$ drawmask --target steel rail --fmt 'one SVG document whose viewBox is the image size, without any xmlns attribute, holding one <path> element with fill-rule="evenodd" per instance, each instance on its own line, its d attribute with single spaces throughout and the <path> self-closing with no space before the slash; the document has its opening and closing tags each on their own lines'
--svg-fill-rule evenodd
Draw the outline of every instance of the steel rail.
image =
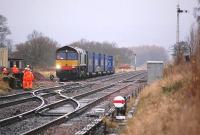
<svg viewBox="0 0 200 135">
<path fill-rule="evenodd" d="M 87 96 L 94 93 L 99 91 L 104 90 L 113 86 L 121 82 L 122 81 L 118 81 L 118 82 L 113 83 L 102 87 L 97 89 L 95 89 L 91 91 L 81 94 L 77 95 L 71 98 L 73 98 L 78 99 L 84 97 L 82 96 Z M 139 73 L 137 74 L 135 76 L 135 74 L 131 77 L 134 77 L 138 76 L 144 73 Z M 127 79 L 122 79 L 125 80 Z"/>
<path fill-rule="evenodd" d="M 68 97 L 62 94 L 61 91 L 58 91 L 58 92 L 60 95 L 61 96 L 67 99 L 69 98 L 73 100 L 75 102 L 76 102 L 78 106 L 77 107 L 75 110 L 78 110 L 76 109 L 80 108 L 80 104 L 76 99 Z"/>
<path fill-rule="evenodd" d="M 34 112 L 36 112 L 40 111 L 44 108 L 49 108 L 47 107 L 50 106 L 51 107 L 52 106 L 56 106 L 54 104 L 59 104 L 59 102 L 65 102 L 63 101 L 68 100 L 70 99 L 65 99 L 57 102 L 53 104 L 48 105 L 48 106 L 43 106 L 44 104 L 44 100 L 43 101 L 42 97 L 38 96 L 36 94 L 34 95 L 38 97 L 42 100 L 43 104 L 43 105 L 42 105 L 39 107 L 35 109 L 24 114 L 19 115 L 14 118 L 11 120 L 10 121 L 10 122 L 14 122 L 18 120 L 20 120 L 26 117 L 23 116 L 26 116 Z M 9 119 L 8 121 L 4 121 L 4 124 L 2 121 L 2 124 L 0 122 L 1 125 L 5 125 L 4 126 L 8 124 L 9 124 Z M 75 110 L 75 111 L 78 110 L 80 111 L 80 103 Z M 99 88 L 101 89 L 96 89 L 96 92 L 100 90 L 103 90 L 103 88 Z M 111 87 L 109 86 L 105 86 L 105 89 Z M 84 93 L 85 96 L 90 95 L 85 93 Z M 89 93 L 91 94 L 95 92 L 93 91 L 91 92 Z M 74 103 L 78 102 L 74 99 L 72 99 L 76 102 Z M 35 93 L 39 92 L 37 91 L 33 92 Z M 116 83 L 120 83 L 118 82 L 120 81 L 116 82 Z M 61 85 L 59 88 L 62 87 Z M 77 99 L 79 95 L 80 96 L 79 94 L 77 97 Z M 136 76 L 138 75 L 133 75 Z M 112 83 L 111 85 L 113 85 Z M 66 96 L 65 98 L 67 98 Z"/>
<path fill-rule="evenodd" d="M 24 92 L 19 94 L 15 94 L 3 96 L 0 96 L 0 101 L 1 101 L 6 99 L 7 101 L 9 98 L 12 99 L 14 98 L 15 99 L 19 97 L 22 97 L 26 95 L 32 95 L 34 92 L 47 91 L 58 89 L 69 86 L 70 88 L 70 86 L 79 84 L 81 83 L 79 83 L 75 82 L 77 83 L 67 84 L 59 86 L 50 87 L 37 89 L 32 91 Z"/>
<path fill-rule="evenodd" d="M 51 93 L 51 91 L 58 89 L 65 88 L 66 90 L 66 87 L 71 86 L 69 87 L 68 91 L 69 89 L 73 89 L 73 88 L 69 88 L 72 87 L 72 86 L 68 84 L 63 86 L 58 86 L 41 89 L 38 89 L 31 92 L 28 92 L 17 94 L 5 96 L 0 97 L 0 100 L 6 100 L 4 99 L 8 100 L 10 98 L 15 100 L 7 102 L 0 104 L 0 108 L 8 107 L 9 106 L 18 104 L 34 99 L 36 97 L 37 97 L 38 94 L 43 93 L 45 93 L 41 96 L 45 96 L 44 97 L 49 95 L 53 93 L 52 91 Z M 24 98 L 17 100 L 16 99 L 17 98 L 27 96 L 25 95 L 29 95 L 31 97 Z M 78 84 L 80 83 L 75 83 L 72 85 Z M 44 92 L 49 92 L 50 90 L 50 92 L 50 93 L 46 93 Z"/>
<path fill-rule="evenodd" d="M 100 76 L 93 78 L 91 78 L 86 80 L 87 82 L 91 82 L 101 80 L 107 78 L 108 78 L 122 74 L 125 74 L 123 73 L 114 73 L 116 74 L 112 74 L 104 76 Z"/>
<path fill-rule="evenodd" d="M 22 100 L 11 102 L 6 103 L 1 105 L 3 107 L 5 107 L 11 104 L 14 105 L 12 104 L 22 103 L 23 101 L 27 101 L 35 99 L 40 101 L 42 103 L 39 106 L 33 109 L 17 115 L 10 117 L 0 120 L 0 126 L 2 127 L 7 125 L 13 122 L 24 119 L 27 116 L 33 113 L 44 106 L 45 102 L 45 100 L 41 97 L 43 96 L 47 96 L 53 94 L 51 93 L 47 93 L 41 96 L 37 95 L 36 93 L 39 91 L 41 90 L 34 90 L 36 91 L 31 92 L 33 95 L 33 97 L 24 99 Z M 61 87 L 54 87 L 56 88 L 52 88 L 52 89 L 59 88 Z M 46 90 L 47 88 L 43 89 L 40 89 L 42 90 Z M 16 96 L 15 94 L 14 96 Z"/>
<path fill-rule="evenodd" d="M 67 121 L 68 120 L 72 119 L 74 117 L 83 113 L 90 108 L 98 103 L 102 100 L 105 99 L 111 95 L 133 84 L 128 84 L 126 85 L 125 86 L 114 91 L 104 96 L 99 98 L 92 102 L 72 112 L 59 117 L 54 120 L 40 126 L 30 130 L 22 134 L 22 135 L 26 135 L 35 134 L 48 127 L 51 126 L 55 125 L 60 124 Z"/>
<path fill-rule="evenodd" d="M 62 86 L 51 87 L 48 89 L 49 88 L 35 90 L 35 91 L 24 93 L 27 94 L 32 94 L 33 96 L 34 97 L 24 99 L 17 101 L 10 102 L 2 104 L 0 104 L 1 107 L 6 107 L 10 105 L 13 105 L 27 101 L 35 99 L 37 99 L 41 101 L 41 105 L 36 108 L 33 109 L 29 111 L 27 111 L 23 113 L 10 117 L 0 120 L 0 126 L 4 126 L 9 124 L 13 122 L 14 121 L 21 120 L 25 118 L 25 116 L 27 116 L 35 112 L 37 112 L 43 108 L 48 108 L 48 106 L 51 107 L 60 103 L 65 102 L 66 99 L 59 101 L 50 104 L 45 106 L 45 100 L 41 97 L 47 96 L 53 94 L 51 91 L 51 93 L 47 93 L 40 96 L 39 93 L 44 92 L 49 92 L 51 90 L 62 89 L 60 88 L 65 89 L 66 89 L 67 86 L 71 86 L 69 85 L 66 85 Z M 23 94 L 17 94 L 9 96 L 8 97 L 12 97 L 12 98 L 20 96 L 23 96 Z M 79 105 L 75 99 L 69 99 L 71 100 L 77 104 L 78 107 L 80 104 Z M 77 84 L 81 84 L 79 83 L 74 83 L 74 85 Z M 6 98 L 8 96 L 4 97 L 2 98 Z M 80 85 L 79 89 L 81 87 Z M 64 98 L 66 98 L 65 96 Z"/>
<path fill-rule="evenodd" d="M 40 107 L 44 105 L 44 100 L 42 98 L 38 98 L 37 96 L 37 100 L 40 100 L 41 104 L 35 108 L 33 109 L 20 114 L 10 117 L 0 120 L 0 126 L 2 127 L 14 122 L 15 122 L 22 119 L 24 117 L 35 112 L 35 110 L 39 109 L 37 108 L 42 108 Z"/>
<path fill-rule="evenodd" d="M 91 130 L 94 130 L 92 129 L 96 127 L 96 125 L 97 125 L 101 122 L 102 122 L 105 116 L 104 116 L 100 118 L 99 117 L 98 122 L 93 122 L 93 124 L 89 127 L 91 128 L 85 128 L 85 127 L 74 134 L 77 135 L 84 135 L 88 134 Z M 144 78 L 145 76 L 145 75 L 141 77 L 140 78 L 133 81 L 133 83 L 137 82 L 139 80 Z M 133 84 L 129 84 L 125 86 L 121 89 L 124 89 L 124 87 L 127 87 Z M 108 111 L 112 111 L 113 108 L 112 108 Z M 129 79 L 131 79 L 130 77 Z M 115 91 L 114 92 L 115 94 Z"/>
<path fill-rule="evenodd" d="M 99 91 L 101 91 L 114 86 L 114 85 L 118 83 L 119 82 L 115 82 L 115 83 L 110 84 L 102 87 L 100 88 L 95 89 L 88 92 L 82 93 L 78 95 L 71 97 L 71 98 L 66 96 L 61 93 L 63 91 L 59 90 L 61 91 L 58 91 L 62 97 L 63 95 L 64 99 L 65 97 L 66 99 L 61 100 L 54 103 L 52 103 L 48 105 L 46 105 L 42 107 L 35 111 L 37 112 L 38 112 L 38 113 L 44 109 L 50 109 L 57 105 L 59 105 L 59 104 L 64 102 L 69 99 L 73 99 L 75 102 L 79 102 L 76 100 L 79 99 L 89 95 L 95 93 Z M 138 73 L 138 74 L 131 76 L 134 77 L 135 77 L 142 74 L 143 73 Z M 80 107 L 80 104 L 79 105 Z"/>
<path fill-rule="evenodd" d="M 122 76 L 129 76 L 131 74 L 135 73 L 135 72 L 130 72 L 131 73 L 121 74 L 117 76 L 114 76 L 109 78 L 107 78 L 103 80 L 101 82 L 105 82 Z M 136 73 L 137 73 L 137 72 Z"/>
</svg>

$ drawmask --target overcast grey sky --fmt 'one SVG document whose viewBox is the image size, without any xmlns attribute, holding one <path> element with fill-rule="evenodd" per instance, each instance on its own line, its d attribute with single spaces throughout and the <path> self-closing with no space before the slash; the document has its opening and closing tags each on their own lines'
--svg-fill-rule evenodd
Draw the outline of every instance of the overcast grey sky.
<svg viewBox="0 0 200 135">
<path fill-rule="evenodd" d="M 170 45 L 174 44 L 176 40 L 176 12 L 177 0 L 0 0 L 0 14 L 4 15 L 8 20 L 8 24 L 12 33 L 9 37 L 16 43 L 23 42 L 27 39 L 27 35 L 31 33 L 34 30 L 41 32 L 55 40 L 62 45 L 65 45 L 83 38 L 87 40 L 116 42 L 121 47 L 137 46 L 138 45 L 154 44 L 162 46 L 168 49 Z M 181 8 L 190 10 L 190 13 L 181 15 L 180 20 L 180 40 L 183 40 L 187 38 L 191 26 L 194 21 L 193 14 L 193 8 L 196 4 L 196 0 L 180 0 L 180 4 Z"/>
</svg>

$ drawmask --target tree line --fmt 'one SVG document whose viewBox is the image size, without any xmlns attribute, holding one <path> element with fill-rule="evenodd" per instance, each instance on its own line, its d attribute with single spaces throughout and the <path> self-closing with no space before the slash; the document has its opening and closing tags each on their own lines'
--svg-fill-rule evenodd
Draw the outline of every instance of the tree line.
<svg viewBox="0 0 200 135">
<path fill-rule="evenodd" d="M 70 46 L 78 47 L 86 50 L 91 51 L 113 55 L 115 56 L 115 60 L 116 66 L 118 66 L 122 64 L 126 64 L 133 65 L 134 63 L 134 54 L 136 54 L 137 60 L 136 66 L 140 66 L 146 63 L 146 61 L 162 61 L 166 62 L 168 59 L 168 55 L 165 49 L 162 47 L 154 45 L 146 45 L 134 47 L 128 47 L 130 48 L 124 47 L 117 47 L 117 44 L 115 43 L 104 42 L 100 43 L 101 42 L 88 41 L 83 39 L 81 40 L 70 44 Z"/>
<path fill-rule="evenodd" d="M 32 33 L 27 36 L 27 41 L 14 45 L 12 45 L 12 40 L 8 39 L 7 36 L 12 33 L 11 32 L 7 24 L 7 20 L 5 16 L 0 15 L 0 47 L 8 47 L 10 51 L 9 50 L 9 55 L 14 57 L 21 58 L 23 59 L 24 63 L 24 65 L 28 64 L 34 67 L 44 68 L 49 67 L 53 67 L 55 62 L 55 55 L 56 49 L 61 46 L 57 43 L 57 42 L 50 38 L 39 32 L 34 30 Z M 118 47 L 116 43 L 90 41 L 83 39 L 70 44 L 68 45 L 70 46 L 79 47 L 86 50 L 96 52 L 103 53 L 109 55 L 113 55 L 115 56 L 115 60 L 116 66 L 118 66 L 122 64 L 126 64 L 133 65 L 134 61 L 134 54 L 138 55 L 137 56 L 137 66 L 139 66 L 143 64 L 148 60 L 161 60 L 166 61 L 168 58 L 167 53 L 163 47 L 160 47 L 155 45 L 151 46 L 147 45 L 136 47 L 126 48 L 128 47 Z M 15 51 L 12 51 L 12 46 L 15 46 Z"/>
<path fill-rule="evenodd" d="M 55 57 L 55 53 L 58 46 L 58 42 L 54 41 L 48 37 L 44 36 L 43 34 L 36 31 L 33 31 L 29 36 L 28 34 L 28 39 L 26 42 L 18 44 L 16 44 L 16 51 L 14 52 L 13 53 L 14 56 L 21 58 L 24 60 L 24 65 L 29 64 L 34 67 L 45 68 L 50 67 L 54 65 Z"/>
</svg>

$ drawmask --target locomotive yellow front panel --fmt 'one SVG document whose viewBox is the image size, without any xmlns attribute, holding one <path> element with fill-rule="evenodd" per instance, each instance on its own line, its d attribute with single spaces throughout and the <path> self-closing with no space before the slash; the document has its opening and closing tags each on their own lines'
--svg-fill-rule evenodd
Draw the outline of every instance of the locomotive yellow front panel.
<svg viewBox="0 0 200 135">
<path fill-rule="evenodd" d="M 79 64 L 78 60 L 56 60 L 56 69 L 61 69 L 63 67 L 75 67 L 79 66 Z"/>
</svg>

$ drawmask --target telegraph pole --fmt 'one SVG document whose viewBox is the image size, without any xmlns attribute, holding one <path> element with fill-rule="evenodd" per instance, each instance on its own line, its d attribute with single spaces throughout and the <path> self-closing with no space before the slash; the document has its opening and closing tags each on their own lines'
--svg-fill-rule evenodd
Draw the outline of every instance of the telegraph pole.
<svg viewBox="0 0 200 135">
<path fill-rule="evenodd" d="M 136 53 L 135 55 L 135 72 L 136 70 Z"/>
<path fill-rule="evenodd" d="M 179 44 L 179 33 L 180 35 L 179 26 L 179 20 L 180 22 L 179 17 L 180 13 L 186 13 L 189 11 L 180 9 L 180 5 L 178 3 L 177 8 L 177 25 L 176 38 L 176 43 L 177 51 L 176 49 L 177 53 L 176 51 L 177 54 L 175 55 L 180 55 L 181 48 Z"/>
<path fill-rule="evenodd" d="M 176 43 L 178 46 L 179 40 L 179 13 L 180 7 L 178 3 L 177 8 L 177 28 L 176 39 Z"/>
<path fill-rule="evenodd" d="M 179 32 L 180 34 L 179 29 L 179 14 L 182 13 L 187 13 L 189 11 L 185 10 L 182 10 L 180 9 L 180 5 L 178 3 L 177 8 L 177 28 L 176 39 L 176 43 L 178 46 L 179 42 Z"/>
</svg>

